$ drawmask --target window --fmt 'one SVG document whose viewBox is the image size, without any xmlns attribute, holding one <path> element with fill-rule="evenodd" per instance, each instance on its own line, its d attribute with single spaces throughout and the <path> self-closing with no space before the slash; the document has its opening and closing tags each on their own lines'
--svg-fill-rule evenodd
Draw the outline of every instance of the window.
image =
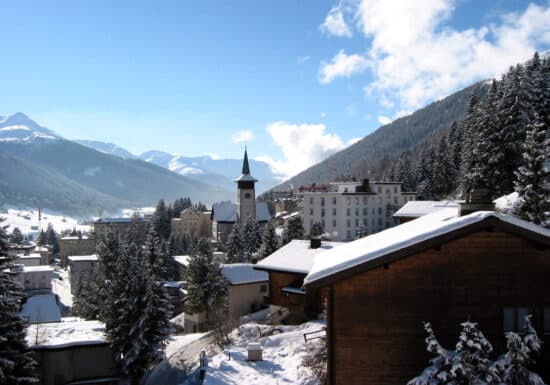
<svg viewBox="0 0 550 385">
<path fill-rule="evenodd" d="M 334 196 L 332 199 L 332 204 L 335 205 L 336 205 L 336 199 Z"/>
<path fill-rule="evenodd" d="M 348 228 L 351 227 L 351 220 L 349 219 L 347 219 L 347 226 Z"/>
<path fill-rule="evenodd" d="M 550 307 L 545 307 L 544 310 L 544 334 L 546 335 L 550 335 Z"/>
<path fill-rule="evenodd" d="M 398 202 L 398 197 L 396 196 L 394 196 L 394 204 L 396 204 L 397 206 Z"/>
<path fill-rule="evenodd" d="M 337 222 L 338 221 L 334 220 L 333 219 L 332 224 L 334 228 L 337 227 Z"/>
<path fill-rule="evenodd" d="M 368 204 L 368 198 L 367 197 L 363 197 L 363 204 L 366 205 Z"/>
<path fill-rule="evenodd" d="M 378 187 L 378 193 L 381 193 L 382 191 L 382 189 L 379 185 Z"/>
<path fill-rule="evenodd" d="M 368 208 L 367 207 L 363 207 L 363 216 L 367 216 L 368 212 Z"/>
<path fill-rule="evenodd" d="M 355 221 L 355 225 L 356 227 L 359 226 L 359 219 L 356 219 Z"/>
<path fill-rule="evenodd" d="M 359 216 L 359 208 L 355 208 L 355 216 Z"/>
<path fill-rule="evenodd" d="M 321 225 L 323 229 L 324 230 L 326 223 L 325 224 L 325 219 L 322 219 L 321 221 Z"/>
<path fill-rule="evenodd" d="M 382 226 L 382 218 L 378 218 L 378 225 L 381 226 Z"/>
<path fill-rule="evenodd" d="M 528 307 L 503 307 L 503 332 L 523 332 L 525 321 L 525 317 L 532 313 Z"/>
<path fill-rule="evenodd" d="M 321 217 L 325 217 L 325 210 L 323 209 L 321 209 Z"/>
<path fill-rule="evenodd" d="M 359 205 L 360 201 L 360 200 L 357 196 L 355 199 L 355 204 L 358 205 Z"/>
<path fill-rule="evenodd" d="M 323 197 L 321 197 L 321 206 L 325 206 L 325 198 Z"/>
<path fill-rule="evenodd" d="M 351 231 L 349 230 L 347 230 L 347 238 L 348 240 L 351 239 Z"/>
<path fill-rule="evenodd" d="M 378 207 L 378 215 L 382 215 L 382 208 L 380 207 Z"/>
<path fill-rule="evenodd" d="M 314 198 L 312 197 L 310 197 L 309 200 L 310 205 L 313 205 L 314 201 Z"/>
<path fill-rule="evenodd" d="M 351 209 L 348 207 L 346 210 L 346 215 L 349 216 L 351 215 Z"/>
<path fill-rule="evenodd" d="M 251 194 L 248 192 L 247 191 L 244 195 L 245 200 L 246 199 L 250 199 L 251 198 Z"/>
<path fill-rule="evenodd" d="M 262 293 L 266 293 L 267 291 L 267 285 L 261 285 L 260 288 L 260 292 Z"/>
<path fill-rule="evenodd" d="M 394 186 L 394 193 L 397 194 L 397 186 Z"/>
<path fill-rule="evenodd" d="M 314 214 L 314 213 L 313 209 L 310 209 L 310 216 L 313 216 Z"/>
<path fill-rule="evenodd" d="M 335 216 L 337 215 L 337 210 L 338 209 L 334 208 L 332 210 L 332 215 Z"/>
<path fill-rule="evenodd" d="M 346 204 L 349 205 L 350 205 L 350 198 L 347 198 L 346 200 Z"/>
</svg>

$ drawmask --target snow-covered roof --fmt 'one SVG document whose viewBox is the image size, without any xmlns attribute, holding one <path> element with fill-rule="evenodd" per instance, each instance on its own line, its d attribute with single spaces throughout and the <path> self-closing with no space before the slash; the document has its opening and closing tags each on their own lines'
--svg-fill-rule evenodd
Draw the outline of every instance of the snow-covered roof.
<svg viewBox="0 0 550 385">
<path fill-rule="evenodd" d="M 509 215 L 497 213 L 493 211 L 479 211 L 463 216 L 459 216 L 455 207 L 444 209 L 383 231 L 342 245 L 330 251 L 317 256 L 310 272 L 303 282 L 306 285 L 362 264 L 370 262 L 376 265 L 377 260 L 384 256 L 423 242 L 436 237 L 441 236 L 491 218 L 504 222 L 550 239 L 550 230 L 544 228 Z"/>
<path fill-rule="evenodd" d="M 260 282 L 268 281 L 268 274 L 263 271 L 259 271 L 254 269 L 255 264 L 245 263 L 236 263 L 234 264 L 223 264 L 221 271 L 224 277 L 229 281 L 231 285 L 239 285 Z"/>
<path fill-rule="evenodd" d="M 61 314 L 54 294 L 47 294 L 43 295 L 37 295 L 29 297 L 24 304 L 22 309 L 19 313 L 20 317 L 27 317 L 29 324 L 41 323 L 58 322 L 61 320 Z"/>
<path fill-rule="evenodd" d="M 295 211 L 297 212 L 293 212 L 287 215 L 283 216 L 284 221 L 285 220 L 301 215 L 301 212 L 299 211 Z"/>
<path fill-rule="evenodd" d="M 101 218 L 94 222 L 95 224 L 100 223 L 130 223 L 132 222 L 132 218 L 126 217 L 119 217 L 117 218 Z"/>
<path fill-rule="evenodd" d="M 68 322 L 46 323 L 38 325 L 31 325 L 27 328 L 26 341 L 28 345 L 31 349 L 53 349 L 73 346 L 94 345 L 107 343 L 105 332 L 105 325 L 99 321 L 70 321 Z"/>
<path fill-rule="evenodd" d="M 41 255 L 36 253 L 32 253 L 28 255 L 20 254 L 17 255 L 17 258 L 22 259 L 40 259 L 41 257 Z"/>
<path fill-rule="evenodd" d="M 96 254 L 92 254 L 94 255 L 76 256 L 68 256 L 68 260 L 72 262 L 97 262 L 98 260 L 98 258 Z"/>
<path fill-rule="evenodd" d="M 257 179 L 248 174 L 241 174 L 241 175 L 233 181 L 238 182 L 243 181 L 248 182 L 257 182 Z"/>
<path fill-rule="evenodd" d="M 178 255 L 173 257 L 176 263 L 183 266 L 188 266 L 190 256 L 188 255 Z"/>
<path fill-rule="evenodd" d="M 34 272 L 47 271 L 51 271 L 53 274 L 54 269 L 52 267 L 45 265 L 41 265 L 39 266 L 24 266 L 23 271 L 26 272 Z"/>
<path fill-rule="evenodd" d="M 258 262 L 255 266 L 257 269 L 282 271 L 306 274 L 310 272 L 314 262 L 314 258 L 319 254 L 323 254 L 342 244 L 342 242 L 327 242 L 323 241 L 321 247 L 314 249 L 310 248 L 310 240 L 293 240 L 267 257 Z"/>
<path fill-rule="evenodd" d="M 228 202 L 223 202 L 219 203 L 215 203 L 212 210 L 214 214 L 214 220 L 217 222 L 226 222 L 233 223 L 237 221 L 238 209 L 238 205 Z M 268 208 L 267 203 L 263 202 L 258 202 L 260 203 L 256 203 L 256 219 L 260 222 L 265 221 L 269 221 L 271 218 Z"/>
<path fill-rule="evenodd" d="M 88 236 L 80 236 L 82 237 L 76 236 L 66 236 L 59 239 L 64 240 L 73 240 L 88 239 Z"/>
<path fill-rule="evenodd" d="M 256 203 L 256 217 L 257 221 L 261 222 L 264 221 L 269 221 L 271 218 L 271 216 L 268 209 L 267 203 L 263 202 L 259 202 L 261 203 Z"/>
<path fill-rule="evenodd" d="M 213 214 L 214 215 L 213 219 L 217 222 L 228 222 L 233 223 L 237 221 L 237 205 L 229 202 L 223 202 L 219 203 L 215 203 L 212 208 Z"/>
<path fill-rule="evenodd" d="M 394 215 L 394 217 L 406 217 L 415 218 L 429 214 L 441 210 L 445 208 L 453 207 L 458 209 L 459 203 L 455 201 L 449 200 L 444 200 L 442 201 L 409 201 L 397 211 Z"/>
</svg>

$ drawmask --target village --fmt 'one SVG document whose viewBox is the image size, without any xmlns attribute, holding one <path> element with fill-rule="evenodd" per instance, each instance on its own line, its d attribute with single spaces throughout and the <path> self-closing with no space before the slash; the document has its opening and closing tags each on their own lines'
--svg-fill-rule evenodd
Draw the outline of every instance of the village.
<svg viewBox="0 0 550 385">
<path fill-rule="evenodd" d="M 431 358 L 424 346 L 423 321 L 430 322 L 442 343 L 449 346 L 456 340 L 461 322 L 477 322 L 496 351 L 505 352 L 507 332 L 522 332 L 527 315 L 545 344 L 550 333 L 550 312 L 547 282 L 550 266 L 550 230 L 508 215 L 514 195 L 492 201 L 486 190 L 474 190 L 468 201 L 418 201 L 414 192 L 401 191 L 401 182 L 345 179 L 326 186 L 313 186 L 275 197 L 273 201 L 257 202 L 252 171 L 245 151 L 241 175 L 236 179 L 237 203 L 216 203 L 209 212 L 187 207 L 171 220 L 172 238 L 205 239 L 227 287 L 224 321 L 226 339 L 221 345 L 217 340 L 216 308 L 196 312 L 188 300 L 190 255 L 171 255 L 173 279 L 162 282 L 171 306 L 170 335 L 164 348 L 163 359 L 145 372 L 144 384 L 227 384 L 250 383 L 275 384 L 280 379 L 288 383 L 313 384 L 365 383 L 390 384 L 406 382 L 419 374 Z M 98 218 L 90 232 L 61 237 L 57 254 L 50 247 L 29 242 L 9 245 L 8 253 L 16 258 L 8 273 L 23 287 L 28 296 L 19 315 L 29 323 L 26 340 L 38 363 L 40 384 L 118 384 L 122 377 L 102 321 L 79 318 L 73 307 L 103 258 L 96 242 L 110 232 L 125 234 L 131 230 L 144 235 L 152 220 L 149 215 L 120 218 Z M 255 220 L 263 236 L 255 252 L 234 250 L 236 230 Z M 550 352 L 545 348 L 537 355 L 535 371 L 543 378 L 550 376 Z M 273 247 L 266 246 L 266 233 L 271 234 Z"/>
</svg>

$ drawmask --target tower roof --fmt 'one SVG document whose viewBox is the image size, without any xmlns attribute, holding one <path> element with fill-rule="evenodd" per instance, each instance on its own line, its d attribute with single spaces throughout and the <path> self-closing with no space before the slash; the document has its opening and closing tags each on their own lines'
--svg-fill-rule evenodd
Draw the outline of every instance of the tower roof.
<svg viewBox="0 0 550 385">
<path fill-rule="evenodd" d="M 245 148 L 242 170 L 242 171 L 241 175 L 236 179 L 235 178 L 235 182 L 258 182 L 255 178 L 250 175 L 250 170 L 247 152 L 247 149 Z"/>
</svg>

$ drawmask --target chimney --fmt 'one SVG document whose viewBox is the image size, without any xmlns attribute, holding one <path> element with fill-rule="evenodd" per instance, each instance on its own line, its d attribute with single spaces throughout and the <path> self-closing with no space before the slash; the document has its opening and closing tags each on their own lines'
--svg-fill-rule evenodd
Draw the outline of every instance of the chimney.
<svg viewBox="0 0 550 385">
<path fill-rule="evenodd" d="M 494 211 L 494 205 L 491 198 L 491 194 L 489 189 L 483 188 L 476 188 L 471 191 L 465 203 L 461 203 L 460 206 L 459 216 L 463 216 L 467 215 L 476 211 Z"/>
<path fill-rule="evenodd" d="M 316 249 L 320 247 L 321 247 L 321 240 L 320 238 L 313 237 L 310 241 L 310 248 L 312 249 Z"/>
</svg>

